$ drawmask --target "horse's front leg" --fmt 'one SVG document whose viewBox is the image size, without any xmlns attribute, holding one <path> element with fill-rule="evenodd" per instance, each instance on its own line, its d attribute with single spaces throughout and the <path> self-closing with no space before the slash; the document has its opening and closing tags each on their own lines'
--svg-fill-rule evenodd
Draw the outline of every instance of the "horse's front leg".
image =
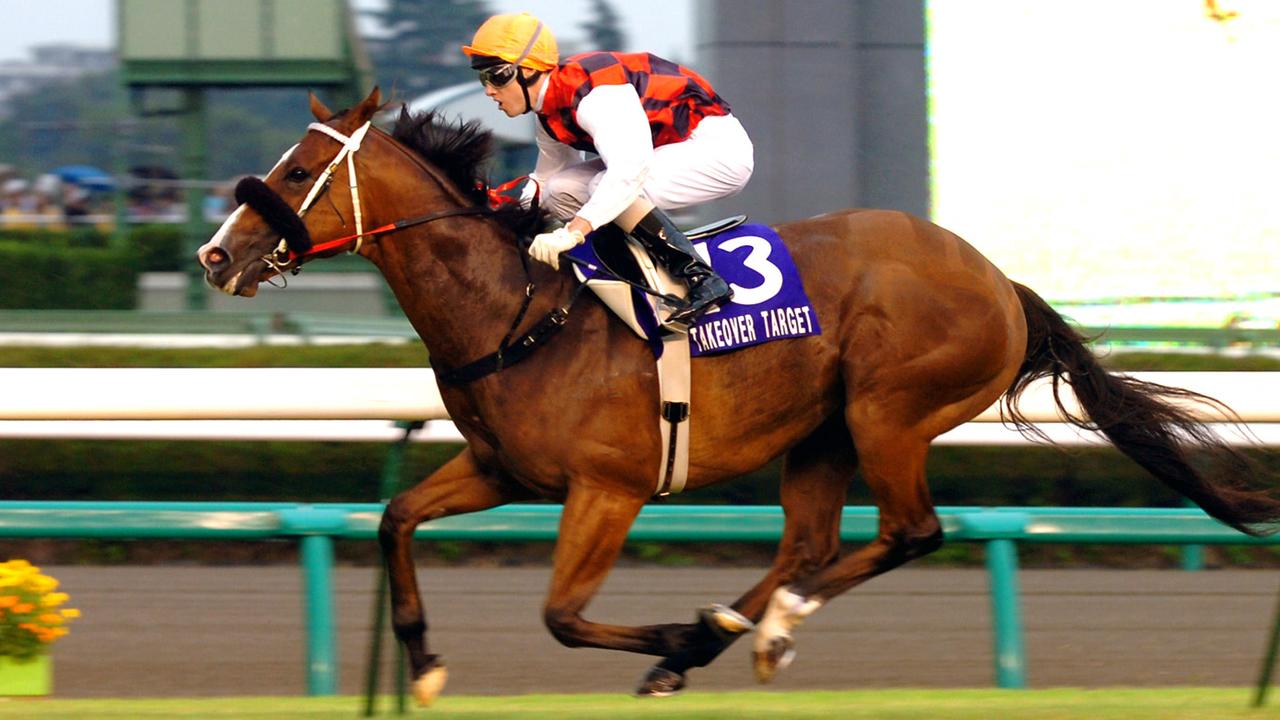
<svg viewBox="0 0 1280 720">
<path fill-rule="evenodd" d="M 414 531 L 424 521 L 491 508 L 527 496 L 518 486 L 506 484 L 479 467 L 469 447 L 414 487 L 394 497 L 384 512 L 379 530 L 379 539 L 388 571 L 391 594 L 393 628 L 396 636 L 404 645 L 408 654 L 415 698 L 422 705 L 429 705 L 443 688 L 447 675 L 441 657 L 429 653 L 426 635 L 427 626 L 417 583 L 411 548 Z"/>
<path fill-rule="evenodd" d="M 576 479 L 566 498 L 555 551 L 553 576 L 544 608 L 544 620 L 552 635 L 563 644 L 570 647 L 594 647 L 665 656 L 685 647 L 693 639 L 697 626 L 684 624 L 654 625 L 635 627 L 603 624 L 585 620 L 581 614 L 602 584 L 620 552 L 628 532 L 647 497 L 612 492 Z"/>
</svg>

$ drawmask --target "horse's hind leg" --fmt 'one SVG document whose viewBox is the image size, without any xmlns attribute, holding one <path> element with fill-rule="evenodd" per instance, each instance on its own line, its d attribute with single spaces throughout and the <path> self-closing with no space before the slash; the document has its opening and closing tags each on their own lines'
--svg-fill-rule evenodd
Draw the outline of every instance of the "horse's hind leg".
<svg viewBox="0 0 1280 720">
<path fill-rule="evenodd" d="M 773 593 L 778 587 L 815 573 L 833 562 L 838 555 L 840 518 L 848 486 L 857 469 L 857 457 L 842 417 L 836 414 L 785 456 L 779 495 L 785 518 L 783 535 L 771 569 L 765 577 L 733 603 L 732 608 L 755 622 L 760 620 Z M 637 690 L 637 695 L 666 695 L 683 688 L 688 669 L 707 666 L 744 633 L 716 632 L 706 625 L 692 625 L 691 629 L 697 632 L 692 646 L 659 662 L 648 671 Z"/>
<path fill-rule="evenodd" d="M 775 591 L 754 640 L 754 660 L 757 679 L 765 683 L 790 659 L 792 647 L 791 630 L 824 602 L 873 577 L 939 548 L 943 535 L 925 480 L 925 462 L 929 440 L 911 427 L 889 422 L 879 413 L 864 414 L 851 406 L 848 417 L 864 478 L 875 497 L 880 512 L 878 536 L 871 543 L 827 566 L 818 572 Z M 875 421 L 858 421 L 873 416 Z"/>
<path fill-rule="evenodd" d="M 440 656 L 429 653 L 426 636 L 427 626 L 419 592 L 411 551 L 413 533 L 419 524 L 428 520 L 487 509 L 527 496 L 518 486 L 505 484 L 478 468 L 470 449 L 466 449 L 416 486 L 396 496 L 386 507 L 379 529 L 379 538 L 388 571 L 391 594 L 393 629 L 398 639 L 404 644 L 409 658 L 415 698 L 422 705 L 429 705 L 443 688 L 446 675 Z"/>
</svg>

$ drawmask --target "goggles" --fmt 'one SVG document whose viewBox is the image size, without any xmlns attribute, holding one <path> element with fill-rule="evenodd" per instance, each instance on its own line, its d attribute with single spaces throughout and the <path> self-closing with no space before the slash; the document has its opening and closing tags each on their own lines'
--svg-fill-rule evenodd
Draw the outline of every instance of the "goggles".
<svg viewBox="0 0 1280 720">
<path fill-rule="evenodd" d="M 478 72 L 480 82 L 484 85 L 496 88 L 500 88 L 505 86 L 515 79 L 517 70 L 515 65 L 503 63 L 480 69 Z"/>
</svg>

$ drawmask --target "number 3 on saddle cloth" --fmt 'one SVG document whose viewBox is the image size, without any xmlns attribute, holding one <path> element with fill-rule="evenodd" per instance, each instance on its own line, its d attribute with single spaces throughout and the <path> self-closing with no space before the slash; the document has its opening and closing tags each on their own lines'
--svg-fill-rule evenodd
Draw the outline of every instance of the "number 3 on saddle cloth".
<svg viewBox="0 0 1280 720">
<path fill-rule="evenodd" d="M 773 228 L 758 224 L 740 224 L 745 217 L 739 216 L 686 233 L 700 255 L 730 284 L 734 294 L 731 302 L 698 318 L 689 330 L 690 354 L 694 357 L 726 352 L 774 340 L 820 334 L 820 327 L 788 250 Z M 642 284 L 658 292 L 685 296 L 685 286 L 652 262 L 641 247 L 610 224 L 586 236 L 588 241 L 567 253 L 598 271 L 574 263 L 575 274 L 593 290 L 624 322 L 649 343 L 657 358 L 662 354 L 662 338 L 668 331 L 661 328 L 659 318 L 670 312 L 663 302 L 617 280 L 618 276 Z"/>
<path fill-rule="evenodd" d="M 765 225 L 743 224 L 744 215 L 686 233 L 696 250 L 730 285 L 734 293 L 732 301 L 699 317 L 689 329 L 663 327 L 660 321 L 672 311 L 663 300 L 636 289 L 619 278 L 643 285 L 659 294 L 685 296 L 686 287 L 654 264 L 642 247 L 611 224 L 586 236 L 588 241 L 567 253 L 576 260 L 574 272 L 617 315 L 649 345 L 657 362 L 660 397 L 659 427 L 663 444 L 655 493 L 661 495 L 681 492 L 687 479 L 690 408 L 690 357 L 726 352 L 774 340 L 820 334 L 819 324 L 789 253 L 777 233 Z"/>
</svg>

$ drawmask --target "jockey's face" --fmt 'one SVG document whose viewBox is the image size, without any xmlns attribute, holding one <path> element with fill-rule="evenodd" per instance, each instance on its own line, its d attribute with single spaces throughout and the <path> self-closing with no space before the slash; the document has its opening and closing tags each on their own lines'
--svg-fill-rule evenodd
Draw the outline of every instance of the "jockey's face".
<svg viewBox="0 0 1280 720">
<path fill-rule="evenodd" d="M 485 94 L 497 102 L 501 110 L 509 117 L 516 117 L 524 113 L 529 109 L 526 105 L 524 94 L 518 81 L 513 76 L 510 81 L 500 86 L 496 86 L 487 82 L 484 82 Z M 537 82 L 529 87 L 530 97 L 535 97 Z M 518 71 L 526 75 L 529 71 L 522 68 Z"/>
</svg>

